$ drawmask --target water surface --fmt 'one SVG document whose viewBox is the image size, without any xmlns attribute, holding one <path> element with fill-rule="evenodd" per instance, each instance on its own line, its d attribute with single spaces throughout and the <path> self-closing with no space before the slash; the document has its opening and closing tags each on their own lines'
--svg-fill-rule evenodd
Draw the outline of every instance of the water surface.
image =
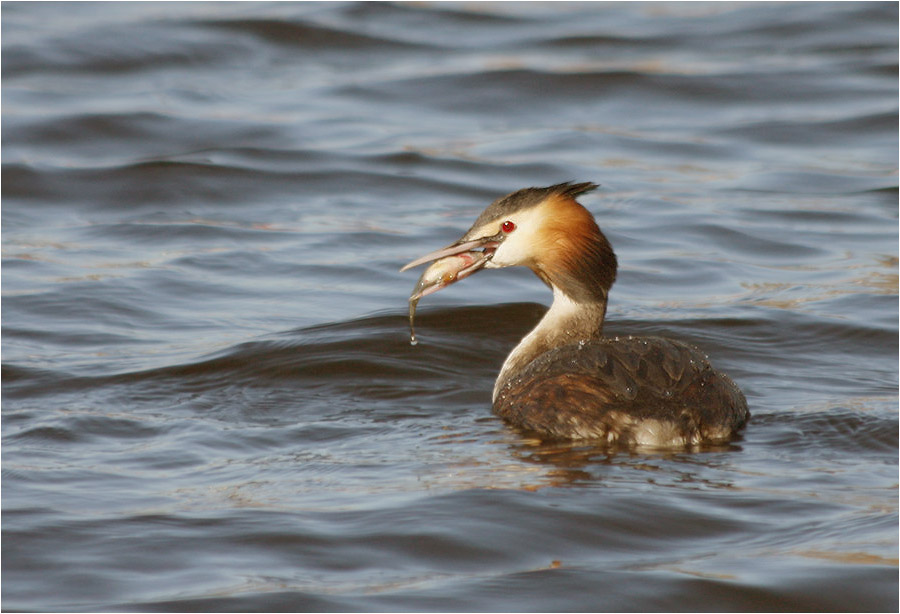
<svg viewBox="0 0 900 614">
<path fill-rule="evenodd" d="M 7 3 L 2 3 L 3 477 L 3 608 L 9 610 L 338 610 L 447 611 L 897 610 L 898 199 L 897 6 L 893 3 L 761 4 Z M 630 452 L 530 440 L 491 415 L 490 392 L 502 359 L 550 303 L 546 288 L 526 270 L 487 271 L 421 301 L 415 348 L 408 344 L 406 302 L 417 274 L 397 272 L 402 263 L 456 239 L 490 201 L 515 189 L 567 180 L 599 182 L 602 189 L 582 199 L 613 243 L 622 265 L 610 301 L 608 334 L 653 334 L 695 343 L 744 388 L 754 417 L 742 437 L 727 447 L 670 453 Z"/>
</svg>

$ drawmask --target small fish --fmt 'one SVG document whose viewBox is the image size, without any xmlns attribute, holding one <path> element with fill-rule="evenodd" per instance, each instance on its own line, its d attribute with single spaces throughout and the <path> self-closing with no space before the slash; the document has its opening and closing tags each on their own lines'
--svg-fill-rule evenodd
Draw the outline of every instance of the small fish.
<svg viewBox="0 0 900 614">
<path fill-rule="evenodd" d="M 486 257 L 483 251 L 465 251 L 441 258 L 433 262 L 423 273 L 419 279 L 409 299 L 410 343 L 415 346 L 417 342 L 414 327 L 414 319 L 417 303 L 421 298 L 448 286 L 464 278 L 481 267 Z"/>
</svg>

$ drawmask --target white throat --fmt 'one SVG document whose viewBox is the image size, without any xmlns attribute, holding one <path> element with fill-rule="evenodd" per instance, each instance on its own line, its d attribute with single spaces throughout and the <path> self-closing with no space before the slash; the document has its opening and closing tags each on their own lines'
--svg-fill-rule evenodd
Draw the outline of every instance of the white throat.
<svg viewBox="0 0 900 614">
<path fill-rule="evenodd" d="M 522 369 L 538 356 L 551 349 L 566 344 L 599 337 L 601 333 L 606 307 L 605 303 L 592 303 L 588 304 L 576 302 L 558 288 L 553 286 L 554 299 L 549 309 L 533 330 L 526 335 L 507 357 L 495 383 L 493 398 L 495 400 L 502 385 L 508 377 Z"/>
</svg>

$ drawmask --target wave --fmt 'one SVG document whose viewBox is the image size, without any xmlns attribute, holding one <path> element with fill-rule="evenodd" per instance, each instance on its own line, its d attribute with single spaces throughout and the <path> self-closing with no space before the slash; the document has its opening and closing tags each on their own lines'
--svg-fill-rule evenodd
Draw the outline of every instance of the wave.
<svg viewBox="0 0 900 614">
<path fill-rule="evenodd" d="M 409 42 L 395 37 L 382 37 L 308 22 L 296 21 L 289 19 L 237 18 L 233 19 L 199 20 L 192 21 L 192 25 L 202 28 L 226 30 L 233 33 L 252 35 L 267 42 L 309 52 L 325 50 L 363 52 L 380 52 L 396 50 L 406 50 L 413 51 L 429 48 L 426 44 Z"/>
</svg>

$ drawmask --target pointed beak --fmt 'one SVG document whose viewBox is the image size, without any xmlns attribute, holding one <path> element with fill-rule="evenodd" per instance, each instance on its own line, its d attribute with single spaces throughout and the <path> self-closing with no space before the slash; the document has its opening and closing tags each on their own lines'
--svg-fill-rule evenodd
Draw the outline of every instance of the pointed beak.
<svg viewBox="0 0 900 614">
<path fill-rule="evenodd" d="M 490 260 L 503 238 L 500 234 L 471 240 L 461 240 L 454 244 L 427 254 L 405 265 L 400 271 L 405 271 L 413 267 L 429 262 L 434 261 L 423 273 L 415 287 L 410 298 L 411 302 L 444 288 L 482 269 Z"/>
<path fill-rule="evenodd" d="M 499 235 L 466 241 L 461 240 L 454 244 L 427 254 L 408 263 L 401 268 L 400 273 L 425 263 L 466 252 L 482 249 L 488 254 L 486 261 L 500 243 L 501 238 Z"/>
</svg>

